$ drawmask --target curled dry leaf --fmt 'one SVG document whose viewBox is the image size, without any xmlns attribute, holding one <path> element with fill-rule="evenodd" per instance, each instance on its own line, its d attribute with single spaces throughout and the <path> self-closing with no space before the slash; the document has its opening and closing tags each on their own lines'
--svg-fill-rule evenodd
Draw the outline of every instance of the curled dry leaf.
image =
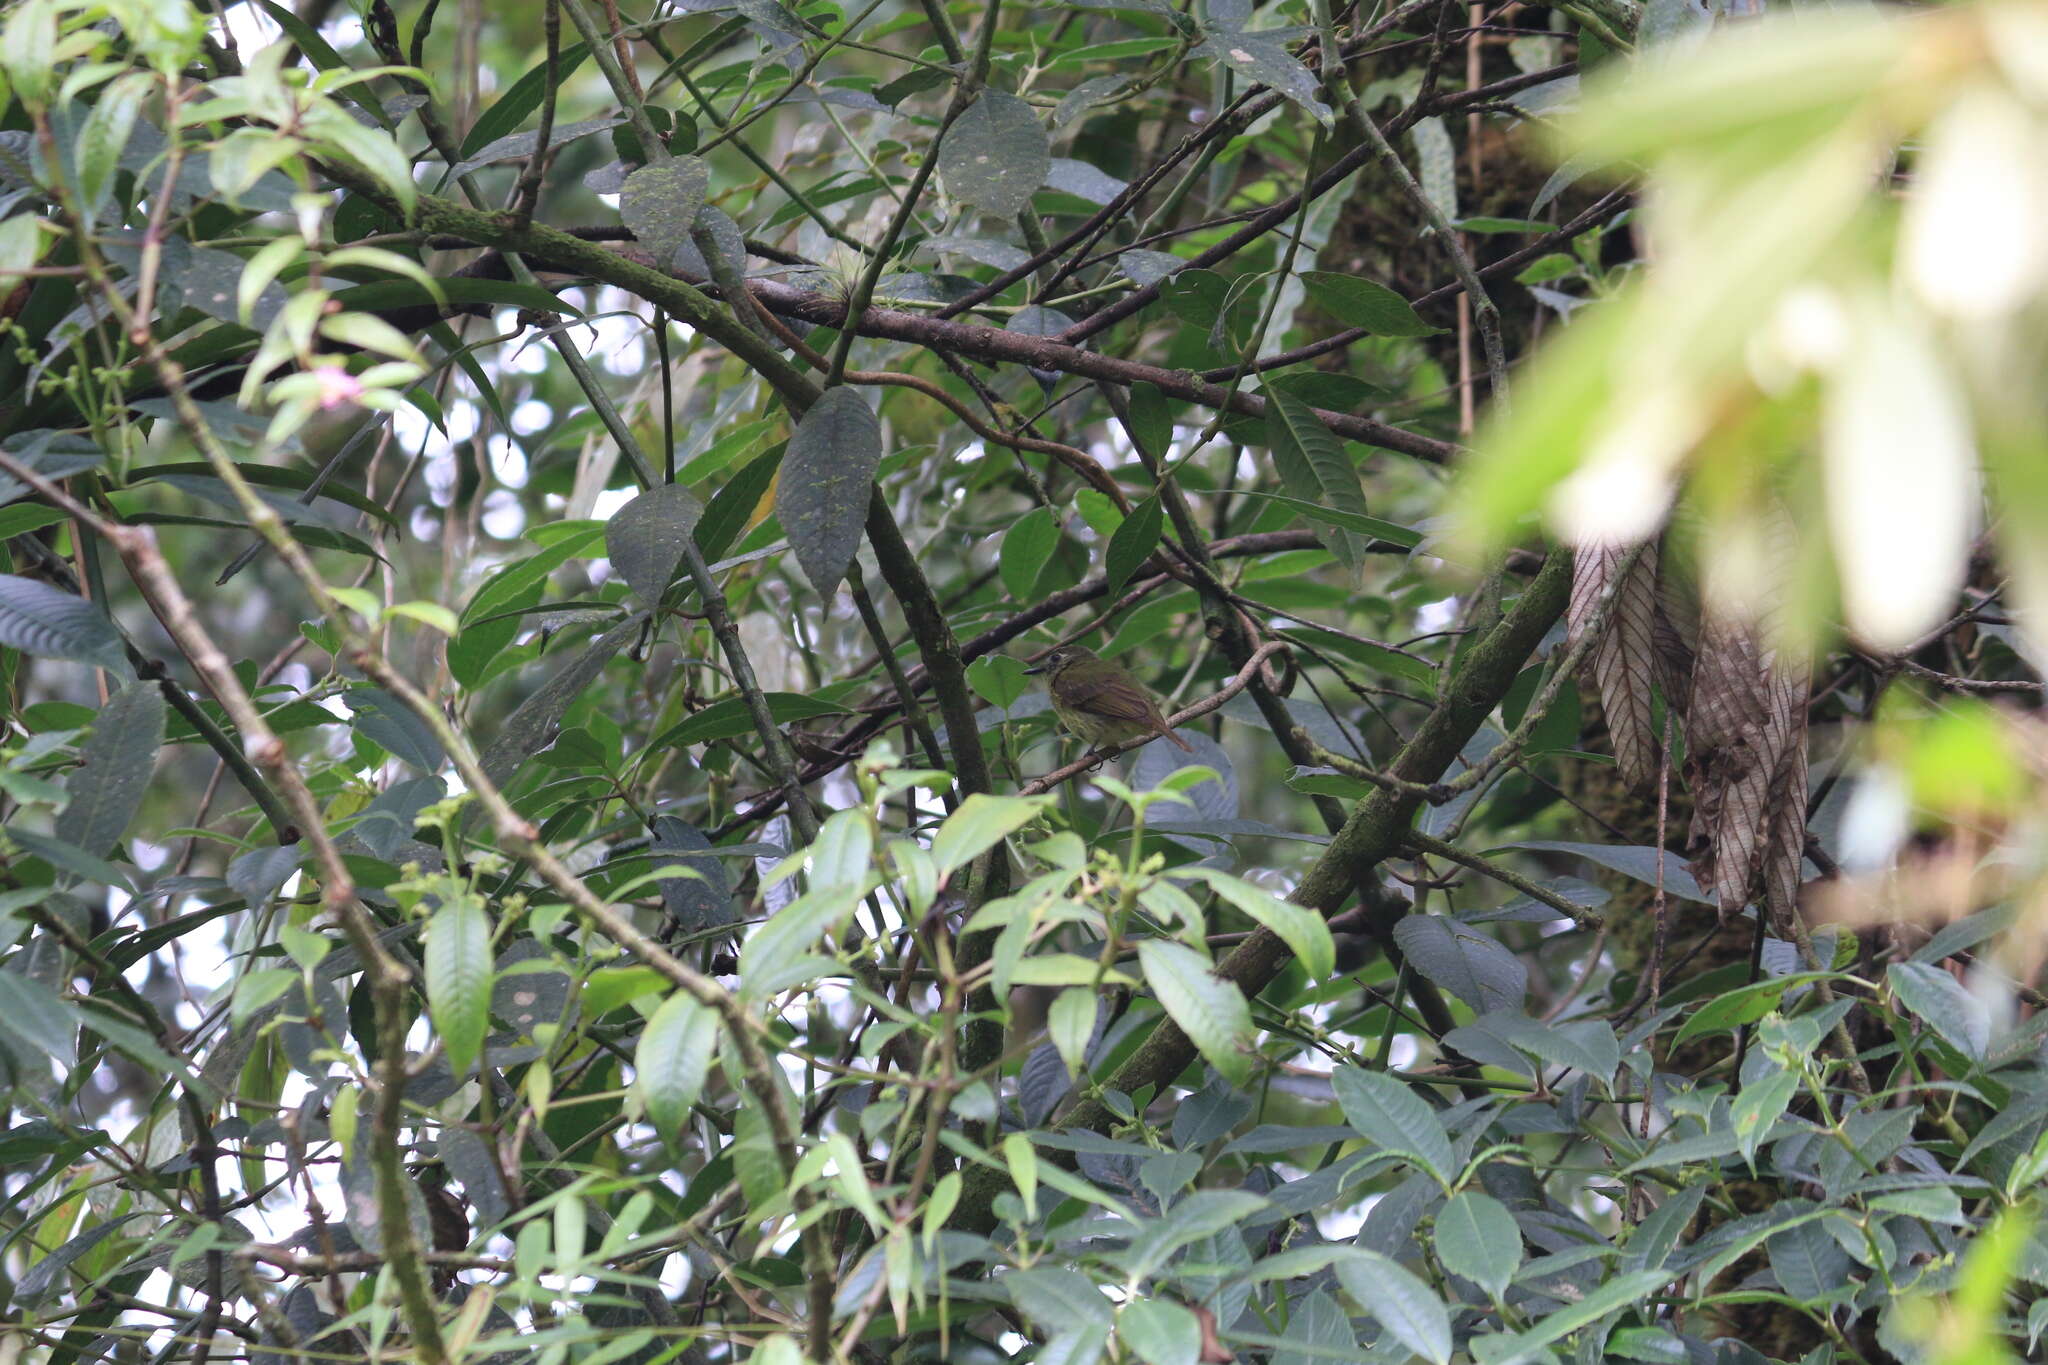
<svg viewBox="0 0 2048 1365">
<path fill-rule="evenodd" d="M 1686 779 L 1695 800 L 1688 849 L 1697 880 L 1712 891 L 1724 916 L 1767 894 L 1774 912 L 1790 907 L 1800 880 L 1805 835 L 1807 706 L 1811 663 L 1781 647 L 1773 636 L 1771 604 L 1757 604 L 1753 614 L 1738 614 L 1710 592 L 1703 595 L 1701 622 L 1686 728 Z M 1775 551 L 1790 554 L 1791 528 L 1780 515 L 1774 518 L 1769 543 Z"/>
<path fill-rule="evenodd" d="M 1612 544 L 1581 545 L 1575 553 L 1573 586 L 1566 613 L 1571 643 L 1579 643 L 1616 573 L 1626 574 L 1604 633 L 1593 647 L 1585 666 L 1608 723 L 1614 753 L 1626 782 L 1641 789 L 1653 783 L 1659 759 L 1652 700 L 1657 658 L 1657 550 L 1651 545 L 1630 564 L 1628 546 Z"/>
</svg>

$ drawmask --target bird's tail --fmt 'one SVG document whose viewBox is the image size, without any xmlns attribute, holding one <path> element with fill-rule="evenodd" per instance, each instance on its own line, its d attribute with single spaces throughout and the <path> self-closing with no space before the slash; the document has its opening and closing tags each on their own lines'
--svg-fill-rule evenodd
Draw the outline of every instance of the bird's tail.
<svg viewBox="0 0 2048 1365">
<path fill-rule="evenodd" d="M 1189 744 L 1174 731 L 1170 729 L 1163 729 L 1162 733 L 1169 739 L 1183 750 L 1192 753 L 1194 752 L 1193 746 Z"/>
</svg>

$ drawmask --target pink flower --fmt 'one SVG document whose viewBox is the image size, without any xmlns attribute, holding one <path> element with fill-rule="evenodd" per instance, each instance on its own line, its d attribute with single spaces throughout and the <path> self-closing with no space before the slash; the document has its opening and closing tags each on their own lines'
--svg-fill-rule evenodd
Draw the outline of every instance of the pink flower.
<svg viewBox="0 0 2048 1365">
<path fill-rule="evenodd" d="M 363 391 L 362 383 L 355 376 L 342 367 L 329 365 L 315 368 L 311 373 L 317 384 L 320 408 L 327 410 L 359 401 Z"/>
</svg>

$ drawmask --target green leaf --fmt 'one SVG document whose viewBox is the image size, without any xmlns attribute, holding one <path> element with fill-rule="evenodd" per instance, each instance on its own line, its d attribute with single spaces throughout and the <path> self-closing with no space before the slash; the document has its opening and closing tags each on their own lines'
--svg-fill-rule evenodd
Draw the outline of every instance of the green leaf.
<svg viewBox="0 0 2048 1365">
<path fill-rule="evenodd" d="M 1117 1319 L 1117 1337 L 1134 1356 L 1148 1365 L 1197 1365 L 1201 1349 L 1201 1326 L 1193 1312 L 1168 1298 L 1135 1297 L 1125 1304 Z"/>
<path fill-rule="evenodd" d="M 710 498 L 696 532 L 699 549 L 708 561 L 717 562 L 738 538 L 777 483 L 777 477 L 788 442 L 776 443 L 734 473 Z"/>
<path fill-rule="evenodd" d="M 1275 502 L 1289 507 L 1309 519 L 1406 548 L 1412 548 L 1422 542 L 1423 534 L 1411 528 L 1383 519 L 1328 507 L 1307 499 L 1281 494 L 1244 490 L 1234 495 Z"/>
<path fill-rule="evenodd" d="M 1086 1050 L 1098 1017 L 1100 1000 L 1096 991 L 1083 987 L 1073 987 L 1061 991 L 1047 1011 L 1047 1031 L 1070 1076 L 1078 1078 L 1086 1069 Z"/>
<path fill-rule="evenodd" d="M 57 508 L 36 504 L 24 504 L 0 508 L 0 542 L 67 520 L 65 513 Z"/>
<path fill-rule="evenodd" d="M 949 72 L 940 68 L 919 66 L 884 84 L 875 87 L 871 92 L 878 101 L 893 108 L 912 96 L 951 83 L 953 78 Z"/>
<path fill-rule="evenodd" d="M 133 889 L 125 873 L 98 855 L 89 853 L 52 836 L 38 833 L 16 826 L 11 826 L 6 829 L 7 836 L 28 853 L 49 863 L 55 868 L 71 873 L 77 879 L 117 888 L 132 893 Z"/>
<path fill-rule="evenodd" d="M 23 1306 L 38 1303 L 59 1285 L 60 1276 L 76 1262 L 141 1214 L 133 1212 L 97 1222 L 29 1266 L 19 1281 L 13 1298 Z"/>
<path fill-rule="evenodd" d="M 202 482 L 213 485 L 217 490 L 216 499 L 225 505 L 236 506 L 232 494 L 218 480 L 211 465 L 203 461 L 186 461 L 150 465 L 130 470 L 129 485 L 154 480 L 175 481 L 183 479 L 191 482 L 173 484 L 191 491 Z M 245 461 L 237 463 L 237 472 L 248 482 L 260 488 L 283 490 L 298 494 L 310 487 L 315 474 L 309 470 L 265 465 Z M 342 503 L 356 511 L 372 516 L 394 530 L 402 529 L 391 509 L 340 483 L 330 482 L 322 487 L 318 497 Z"/>
<path fill-rule="evenodd" d="M 1620 1060 L 1619 1045 L 1611 1028 L 1603 1019 L 1587 1018 L 1560 1024 L 1538 1020 L 1504 1010 L 1486 1016 L 1492 1034 L 1546 1063 L 1581 1070 L 1607 1086 Z"/>
<path fill-rule="evenodd" d="M 466 687 L 475 687 L 485 678 L 487 665 L 520 633 L 520 621 L 501 614 L 512 608 L 536 604 L 549 576 L 569 560 L 592 553 L 602 536 L 602 526 L 582 527 L 534 555 L 504 567 L 488 578 L 467 603 L 461 615 L 463 631 L 449 646 L 450 671 Z"/>
<path fill-rule="evenodd" d="M 872 1231 L 879 1232 L 888 1227 L 891 1221 L 883 1211 L 867 1180 L 860 1153 L 845 1132 L 834 1132 L 827 1135 L 823 1144 L 834 1166 L 833 1181 L 845 1199 L 869 1224 Z M 1013 1135 L 1013 1139 L 1023 1144 L 1028 1152 L 1029 1144 L 1019 1135 Z"/>
<path fill-rule="evenodd" d="M 1703 1179 L 1671 1193 L 1638 1225 L 1625 1244 L 1619 1268 L 1626 1271 L 1660 1268 L 1676 1248 L 1689 1226 L 1707 1192 L 1710 1182 Z"/>
<path fill-rule="evenodd" d="M 1544 1348 L 1580 1329 L 1630 1305 L 1672 1278 L 1668 1272 L 1652 1270 L 1627 1273 L 1609 1280 L 1577 1303 L 1566 1306 L 1526 1331 L 1511 1337 L 1497 1349 L 1487 1353 L 1488 1365 L 1521 1365 L 1542 1358 Z"/>
<path fill-rule="evenodd" d="M 1362 1136 L 1388 1152 L 1411 1159 L 1443 1184 L 1449 1185 L 1456 1159 L 1449 1139 L 1434 1110 L 1409 1086 L 1393 1077 L 1355 1067 L 1342 1067 L 1332 1074 L 1332 1085 L 1347 1120 Z"/>
<path fill-rule="evenodd" d="M 301 972 L 292 968 L 264 968 L 248 971 L 234 981 L 230 1019 L 238 1025 L 297 986 L 303 978 Z"/>
<path fill-rule="evenodd" d="M 1157 460 L 1164 460 L 1172 443 L 1173 431 L 1172 409 L 1161 390 L 1149 382 L 1138 382 L 1128 390 L 1129 432 L 1143 453 Z"/>
<path fill-rule="evenodd" d="M 1801 1088 L 1802 1076 L 1796 1068 L 1777 1068 L 1760 1080 L 1746 1086 L 1731 1103 L 1730 1116 L 1733 1129 L 1739 1141 L 1738 1148 L 1745 1161 L 1752 1161 L 1757 1148 Z"/>
<path fill-rule="evenodd" d="M 1212 34 L 1196 49 L 1196 54 L 1227 65 L 1256 83 L 1275 89 L 1327 125 L 1333 121 L 1332 110 L 1319 98 L 1320 86 L 1315 76 L 1279 40 L 1262 34 L 1238 31 Z"/>
<path fill-rule="evenodd" d="M 1437 1215 L 1435 1223 L 1435 1249 L 1444 1269 L 1478 1284 L 1498 1302 L 1522 1262 L 1522 1236 L 1512 1214 L 1499 1201 L 1481 1191 L 1468 1189 L 1451 1198 Z"/>
<path fill-rule="evenodd" d="M 1650 886 L 1660 881 L 1668 894 L 1712 905 L 1712 899 L 1702 890 L 1682 859 L 1674 854 L 1645 846 L 1612 845 L 1553 840 L 1519 840 L 1505 847 L 1576 854 Z"/>
<path fill-rule="evenodd" d="M 813 884 L 826 885 L 850 883 L 862 880 L 869 874 L 874 844 L 874 834 L 869 813 L 860 807 L 835 811 L 826 821 L 807 852 L 807 872 Z"/>
<path fill-rule="evenodd" d="M 1448 917 L 1411 913 L 1395 923 L 1392 934 L 1414 970 L 1480 1012 L 1521 1009 L 1527 990 L 1527 968 L 1520 958 L 1496 939 Z"/>
<path fill-rule="evenodd" d="M 651 994 L 667 995 L 670 989 L 667 979 L 655 968 L 644 966 L 597 968 L 584 984 L 580 998 L 580 1012 L 586 1019 L 597 1020 L 626 1003 Z"/>
<path fill-rule="evenodd" d="M 83 122 L 78 135 L 75 160 L 79 206 L 87 221 L 97 217 L 109 191 L 145 101 L 152 94 L 153 82 L 149 76 L 134 71 L 109 83 Z"/>
<path fill-rule="evenodd" d="M 620 197 L 621 218 L 637 239 L 664 266 L 681 246 L 690 241 L 692 230 L 709 188 L 709 167 L 697 157 L 685 156 L 641 167 L 627 176 Z"/>
<path fill-rule="evenodd" d="M 1327 979 L 1335 970 L 1334 940 L 1322 915 L 1282 899 L 1266 889 L 1208 867 L 1187 868 L 1187 874 L 1201 880 L 1226 901 L 1277 935 L 1303 964 L 1311 980 Z M 1178 821 L 1174 828 L 1184 828 Z"/>
<path fill-rule="evenodd" d="M 645 605 L 651 608 L 659 604 L 693 540 L 693 534 L 703 515 L 703 505 L 686 488 L 668 483 L 647 490 L 620 507 L 605 525 L 606 556 Z"/>
<path fill-rule="evenodd" d="M 1369 782 L 1338 773 L 1334 769 L 1315 767 L 1295 767 L 1286 778 L 1286 786 L 1302 794 L 1331 796 L 1341 800 L 1356 801 L 1379 789 Z"/>
<path fill-rule="evenodd" d="M 355 688 L 343 695 L 354 716 L 354 729 L 390 754 L 426 775 L 439 769 L 445 758 L 441 743 L 426 721 L 389 693 L 377 688 Z"/>
<path fill-rule="evenodd" d="M 1061 536 L 1060 522 L 1050 508 L 1035 507 L 1013 522 L 1004 533 L 999 555 L 999 574 L 1010 597 L 1020 605 L 1035 605 L 1033 590 Z"/>
<path fill-rule="evenodd" d="M 450 170 L 444 179 L 453 180 L 498 162 L 530 158 L 538 148 L 538 129 L 526 132 L 513 133 L 497 138 L 473 151 L 464 151 L 463 160 Z M 617 126 L 626 121 L 623 116 L 613 115 L 584 121 L 555 125 L 550 132 L 550 151 L 557 150 L 568 143 Z"/>
<path fill-rule="evenodd" d="M 76 1008 L 64 1001 L 43 982 L 20 971 L 0 971 L 0 1032 L 31 1045 L 65 1068 L 75 1065 L 74 1039 L 79 1020 Z"/>
<path fill-rule="evenodd" d="M 946 132 L 938 151 L 940 176 L 947 192 L 994 216 L 1009 218 L 1025 209 L 1052 169 L 1048 136 L 1036 113 L 1028 103 L 1012 93 L 986 89 Z"/>
<path fill-rule="evenodd" d="M 1752 983 L 1719 996 L 1696 1011 L 1679 1029 L 1673 1044 L 1686 1042 L 1695 1037 L 1731 1030 L 1760 1020 L 1777 1008 L 1785 992 L 1792 987 L 1820 979 L 1827 974 L 1797 973 Z"/>
<path fill-rule="evenodd" d="M 719 1036 L 717 1014 L 682 990 L 675 990 L 647 1022 L 635 1053 L 635 1085 L 642 1097 L 648 1118 L 671 1148 L 679 1145 L 686 1129 L 690 1112 L 703 1089 Z"/>
<path fill-rule="evenodd" d="M 1419 119 L 1410 127 L 1410 138 L 1416 150 L 1418 166 L 1417 180 L 1425 195 L 1445 219 L 1455 219 L 1458 213 L 1455 146 L 1442 116 Z"/>
<path fill-rule="evenodd" d="M 401 213 L 410 221 L 420 192 L 414 179 L 411 160 L 387 130 L 365 127 L 340 107 L 329 105 L 324 111 L 316 106 L 303 120 L 302 127 L 316 138 L 316 144 L 357 163 L 398 201 Z"/>
<path fill-rule="evenodd" d="M 968 681 L 977 694 L 997 708 L 1006 710 L 1026 692 L 1030 685 L 1022 662 L 1007 655 L 991 654 L 977 660 L 967 668 Z"/>
<path fill-rule="evenodd" d="M 1334 1269 L 1347 1294 L 1381 1323 L 1385 1330 L 1410 1351 L 1437 1365 L 1447 1365 L 1453 1347 L 1448 1313 L 1442 1301 L 1430 1287 L 1392 1259 L 1367 1250 L 1357 1249 L 1335 1262 Z"/>
<path fill-rule="evenodd" d="M 460 149 L 460 156 L 469 158 L 494 141 L 514 132 L 527 117 L 538 109 L 544 98 L 549 79 L 548 63 L 544 59 L 523 75 L 498 99 L 475 120 Z M 555 72 L 557 81 L 566 81 L 588 57 L 588 47 L 578 42 L 562 50 L 556 55 Z"/>
<path fill-rule="evenodd" d="M 741 994 L 757 1001 L 836 969 L 835 963 L 811 953 L 828 931 L 849 915 L 867 888 L 863 882 L 815 888 L 772 915 L 749 936 L 740 954 Z"/>
<path fill-rule="evenodd" d="M 1120 1267 L 1133 1282 L 1143 1278 L 1165 1263 L 1181 1248 L 1230 1230 L 1269 1206 L 1263 1197 L 1243 1190 L 1197 1190 L 1178 1200 L 1161 1218 L 1142 1223 L 1130 1239 Z"/>
<path fill-rule="evenodd" d="M 1253 1035 L 1249 1007 L 1237 984 L 1216 976 L 1208 959 L 1178 942 L 1148 938 L 1139 944 L 1139 955 L 1144 975 L 1168 1015 L 1227 1083 L 1240 1086 L 1250 1080 L 1254 1059 L 1245 1046 Z"/>
<path fill-rule="evenodd" d="M 479 758 L 489 780 L 501 786 L 512 779 L 527 760 L 552 741 L 569 706 L 594 681 L 614 655 L 641 631 L 645 617 L 636 614 L 593 641 L 585 650 L 536 689 L 503 721 L 490 745 Z"/>
<path fill-rule="evenodd" d="M 261 8 L 301 50 L 319 71 L 343 70 L 347 64 L 318 31 L 299 17 L 294 11 L 266 0 L 257 0 Z"/>
<path fill-rule="evenodd" d="M 1113 533 L 1105 554 L 1107 593 L 1112 599 L 1160 543 L 1162 512 L 1159 498 L 1155 495 L 1139 503 Z"/>
<path fill-rule="evenodd" d="M 1525 285 L 1544 283 L 1573 273 L 1578 267 L 1577 261 L 1571 256 L 1561 253 L 1552 253 L 1537 260 L 1515 275 L 1516 282 Z"/>
<path fill-rule="evenodd" d="M 1281 388 L 1266 388 L 1268 439 L 1278 471 L 1295 496 L 1360 516 L 1368 515 L 1360 478 L 1342 442 L 1315 415 L 1311 406 Z M 1368 549 L 1366 538 L 1349 531 L 1340 533 L 1331 548 L 1355 574 Z"/>
<path fill-rule="evenodd" d="M 80 752 L 80 766 L 66 782 L 67 804 L 54 823 L 53 832 L 61 840 L 94 855 L 104 855 L 125 833 L 141 805 L 162 747 L 165 724 L 165 703 L 156 685 L 138 681 L 127 685 L 111 697 L 94 722 L 93 731 Z"/>
<path fill-rule="evenodd" d="M 662 733 L 649 747 L 656 750 L 677 746 L 699 744 L 753 733 L 755 727 L 744 697 L 731 697 L 712 704 Z M 778 723 L 847 713 L 847 708 L 800 693 L 770 692 L 764 697 L 772 716 Z"/>
<path fill-rule="evenodd" d="M 866 399 L 853 387 L 840 386 L 827 390 L 801 419 L 784 456 L 776 490 L 775 510 L 808 581 L 821 597 L 832 597 L 857 550 L 870 503 L 870 491 L 882 454 L 881 426 Z"/>
<path fill-rule="evenodd" d="M 124 677 L 129 674 L 121 639 L 107 616 L 89 601 L 40 581 L 11 575 L 0 575 L 0 643 L 36 656 L 87 663 Z"/>
<path fill-rule="evenodd" d="M 1484 235 L 1495 234 L 1543 234 L 1554 230 L 1555 225 L 1533 220 L 1502 217 L 1480 216 L 1459 220 L 1455 225 L 1460 231 Z"/>
<path fill-rule="evenodd" d="M 1300 276 L 1304 286 L 1317 305 L 1348 326 L 1362 329 L 1374 335 L 1397 337 L 1415 337 L 1431 335 L 1440 330 L 1427 325 L 1400 295 L 1380 284 L 1351 275 L 1309 270 Z"/>
<path fill-rule="evenodd" d="M 1974 1061 L 1983 1062 L 1991 1041 L 1991 1018 L 1988 1009 L 1953 976 L 1938 966 L 1925 963 L 1893 963 L 1887 970 L 1887 981 L 1895 997 L 1909 1010 L 1929 1025 L 1942 1039 Z"/>
<path fill-rule="evenodd" d="M 425 985 L 434 1023 L 455 1076 L 465 1076 L 479 1055 L 488 1028 L 493 979 L 489 915 L 479 899 L 464 892 L 448 897 L 429 919 L 424 955 Z"/>
<path fill-rule="evenodd" d="M 940 877 L 946 876 L 1033 820 L 1049 801 L 1049 797 L 1008 797 L 972 792 L 941 826 L 931 845 L 931 855 Z"/>
<path fill-rule="evenodd" d="M 513 281 L 441 276 L 434 279 L 448 305 L 506 306 L 550 314 L 582 315 L 579 309 L 542 287 Z M 378 312 L 407 307 L 439 307 L 440 301 L 413 279 L 381 279 L 340 290 L 333 297 L 347 311 Z"/>
</svg>

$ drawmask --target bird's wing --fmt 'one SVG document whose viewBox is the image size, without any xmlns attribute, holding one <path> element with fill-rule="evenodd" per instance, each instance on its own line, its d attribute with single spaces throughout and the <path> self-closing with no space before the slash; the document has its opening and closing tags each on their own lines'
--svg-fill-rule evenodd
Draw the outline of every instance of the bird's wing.
<svg viewBox="0 0 2048 1365">
<path fill-rule="evenodd" d="M 1074 708 L 1094 715 L 1161 726 L 1164 720 L 1156 704 L 1142 689 L 1122 680 L 1112 678 L 1097 680 L 1078 680 L 1070 683 L 1070 703 Z"/>
</svg>

